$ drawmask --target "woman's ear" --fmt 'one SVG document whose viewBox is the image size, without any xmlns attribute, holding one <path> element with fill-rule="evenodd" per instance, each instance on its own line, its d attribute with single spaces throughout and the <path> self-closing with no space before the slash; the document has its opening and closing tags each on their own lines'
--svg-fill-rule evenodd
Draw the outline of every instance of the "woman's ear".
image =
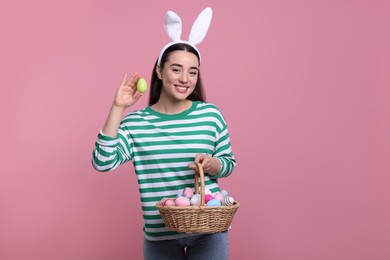
<svg viewBox="0 0 390 260">
<path fill-rule="evenodd" d="M 161 73 L 162 75 L 161 70 L 162 70 L 159 64 L 158 66 L 157 64 L 156 69 L 157 76 L 161 81 L 162 79 Z"/>
</svg>

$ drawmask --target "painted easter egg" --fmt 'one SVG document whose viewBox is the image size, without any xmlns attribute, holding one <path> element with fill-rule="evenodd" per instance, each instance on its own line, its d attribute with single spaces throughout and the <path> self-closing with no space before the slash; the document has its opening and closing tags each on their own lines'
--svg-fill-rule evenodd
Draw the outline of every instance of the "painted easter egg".
<svg viewBox="0 0 390 260">
<path fill-rule="evenodd" d="M 199 206 L 200 204 L 201 199 L 199 194 L 195 194 L 191 197 L 190 202 L 190 204 L 193 206 Z"/>
<path fill-rule="evenodd" d="M 165 201 L 164 206 L 169 206 L 167 207 L 171 206 L 175 206 L 175 201 L 173 199 L 169 199 Z"/>
<path fill-rule="evenodd" d="M 222 202 L 222 201 L 224 198 L 223 194 L 221 192 L 217 192 L 215 193 L 214 194 L 214 199 L 217 199 Z"/>
<path fill-rule="evenodd" d="M 206 206 L 221 206 L 221 202 L 217 199 L 212 199 L 206 203 Z"/>
<path fill-rule="evenodd" d="M 146 92 L 147 88 L 147 84 L 145 79 L 144 78 L 140 78 L 137 82 L 137 88 L 138 92 L 142 93 Z"/>
<path fill-rule="evenodd" d="M 183 191 L 183 195 L 188 198 L 191 199 L 193 195 L 193 189 L 189 187 L 186 187 Z"/>
<path fill-rule="evenodd" d="M 229 194 L 227 190 L 222 190 L 221 192 L 225 198 L 226 197 L 229 195 Z"/>
<path fill-rule="evenodd" d="M 235 201 L 233 197 L 227 196 L 229 197 L 225 197 L 222 202 L 222 205 L 225 206 L 229 206 L 233 205 Z"/>
<path fill-rule="evenodd" d="M 209 203 L 207 202 L 211 200 L 215 198 L 210 194 L 206 194 L 204 197 L 205 203 Z"/>
<path fill-rule="evenodd" d="M 187 198 L 183 196 L 179 197 L 178 196 L 175 200 L 175 205 L 178 206 L 190 206 L 190 200 Z"/>
<path fill-rule="evenodd" d="M 163 205 L 164 206 L 166 201 L 170 198 L 163 198 L 162 200 L 161 198 L 160 205 Z"/>
</svg>

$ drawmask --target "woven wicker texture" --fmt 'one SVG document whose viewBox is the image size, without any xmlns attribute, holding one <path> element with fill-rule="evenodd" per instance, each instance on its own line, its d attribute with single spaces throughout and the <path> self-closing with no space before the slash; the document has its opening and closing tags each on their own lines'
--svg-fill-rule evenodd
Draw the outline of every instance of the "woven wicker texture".
<svg viewBox="0 0 390 260">
<path fill-rule="evenodd" d="M 163 206 L 158 202 L 156 205 L 167 228 L 173 231 L 187 233 L 213 233 L 227 230 L 230 226 L 236 212 L 240 205 L 236 200 L 232 206 L 206 206 L 204 198 L 205 193 L 204 178 L 204 173 L 201 164 L 197 163 L 198 170 L 200 178 L 201 192 L 200 190 L 201 202 L 199 206 Z M 199 194 L 198 176 L 195 172 L 194 177 L 195 194 Z"/>
</svg>

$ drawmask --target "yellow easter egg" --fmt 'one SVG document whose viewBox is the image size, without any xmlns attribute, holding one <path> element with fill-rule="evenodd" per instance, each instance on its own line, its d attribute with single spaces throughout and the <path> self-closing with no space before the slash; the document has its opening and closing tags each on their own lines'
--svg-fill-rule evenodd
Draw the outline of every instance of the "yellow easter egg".
<svg viewBox="0 0 390 260">
<path fill-rule="evenodd" d="M 142 93 L 146 92 L 147 88 L 147 84 L 145 79 L 144 78 L 140 78 L 137 82 L 137 88 L 138 92 Z"/>
</svg>

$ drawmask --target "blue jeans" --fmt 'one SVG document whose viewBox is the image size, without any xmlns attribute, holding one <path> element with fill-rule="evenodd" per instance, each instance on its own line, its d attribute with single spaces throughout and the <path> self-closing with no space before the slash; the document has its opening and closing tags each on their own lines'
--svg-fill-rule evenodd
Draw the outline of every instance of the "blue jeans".
<svg viewBox="0 0 390 260">
<path fill-rule="evenodd" d="M 228 249 L 229 245 L 228 240 L 228 230 L 223 232 L 208 234 L 203 234 L 177 239 L 158 241 L 151 241 L 144 238 L 144 259 L 147 260 L 203 260 L 228 260 Z"/>
</svg>

